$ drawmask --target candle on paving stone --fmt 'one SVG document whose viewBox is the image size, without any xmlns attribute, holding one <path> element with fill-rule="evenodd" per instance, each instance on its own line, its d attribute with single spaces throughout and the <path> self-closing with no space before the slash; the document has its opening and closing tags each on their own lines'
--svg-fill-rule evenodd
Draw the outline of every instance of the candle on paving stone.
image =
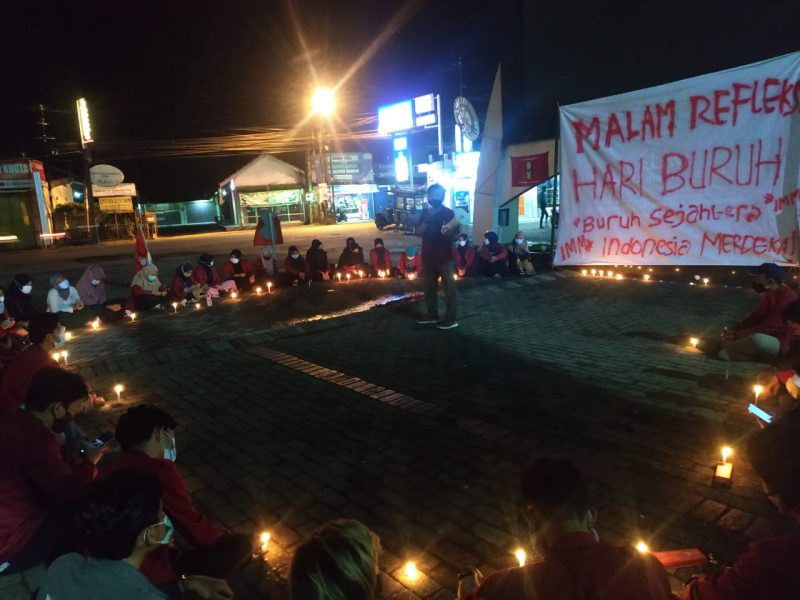
<svg viewBox="0 0 800 600">
<path fill-rule="evenodd" d="M 363 280 L 363 276 L 364 274 L 363 270 L 359 270 L 358 273 L 359 277 Z"/>
<path fill-rule="evenodd" d="M 708 278 L 703 278 L 702 281 L 704 285 L 708 285 L 710 281 L 710 279 Z"/>
<path fill-rule="evenodd" d="M 268 293 L 271 293 L 272 283 L 273 282 L 269 282 L 267 283 Z"/>
<path fill-rule="evenodd" d="M 723 461 L 716 464 L 713 482 L 722 485 L 730 485 L 732 481 L 732 473 L 733 467 L 732 463 L 728 462 L 728 459 L 733 452 L 732 448 L 727 446 L 723 447 L 721 453 Z"/>
<path fill-rule="evenodd" d="M 61 356 L 64 360 L 64 364 L 65 366 L 68 365 L 68 351 L 64 350 L 61 352 Z"/>
<path fill-rule="evenodd" d="M 173 302 L 172 305 L 174 312 L 177 313 L 178 302 Z"/>
<path fill-rule="evenodd" d="M 643 540 L 639 540 L 634 546 L 639 553 L 644 554 L 649 553 L 650 549 L 647 543 L 646 544 Z"/>
<path fill-rule="evenodd" d="M 699 343 L 699 339 L 695 337 L 691 337 L 689 341 L 690 345 L 696 350 Z"/>
<path fill-rule="evenodd" d="M 760 396 L 763 391 L 763 386 L 757 384 L 753 386 L 753 390 L 755 399 L 755 403 L 757 404 Z"/>
<path fill-rule="evenodd" d="M 456 282 L 459 279 L 458 274 L 454 273 L 453 278 Z"/>
<path fill-rule="evenodd" d="M 403 570 L 405 576 L 408 581 L 413 582 L 417 580 L 419 576 L 419 572 L 414 562 L 409 561 L 405 565 Z"/>
<path fill-rule="evenodd" d="M 614 275 L 613 271 L 608 271 L 607 274 L 608 278 L 613 278 L 614 276 Z"/>
<path fill-rule="evenodd" d="M 97 319 L 96 319 L 91 322 L 91 326 L 93 330 L 97 330 L 99 328 L 100 322 L 99 318 Z"/>
<path fill-rule="evenodd" d="M 605 276 L 605 271 L 603 270 L 599 270 L 598 273 L 601 278 Z"/>
<path fill-rule="evenodd" d="M 68 331 L 68 332 L 65 333 L 65 341 L 71 341 L 73 336 L 72 333 Z"/>
<path fill-rule="evenodd" d="M 597 274 L 597 270 L 595 269 L 591 269 L 591 275 L 594 276 Z"/>
<path fill-rule="evenodd" d="M 342 279 L 342 275 L 341 273 L 337 273 L 336 275 L 339 281 L 340 284 Z"/>
<path fill-rule="evenodd" d="M 623 280 L 624 279 L 622 274 L 617 274 L 616 276 L 616 280 L 619 281 Z"/>
<path fill-rule="evenodd" d="M 231 297 L 234 301 L 235 300 L 238 298 L 238 293 L 234 291 L 234 292 L 231 293 Z"/>
<path fill-rule="evenodd" d="M 587 276 L 588 275 L 588 271 L 586 269 L 582 269 L 581 273 L 583 276 Z"/>
<path fill-rule="evenodd" d="M 256 292 L 258 295 L 262 294 L 263 290 L 260 286 L 258 287 L 256 287 Z"/>
<path fill-rule="evenodd" d="M 51 354 L 52 358 L 57 362 L 59 362 L 61 357 L 61 352 L 55 352 Z"/>
<path fill-rule="evenodd" d="M 199 302 L 195 303 L 195 308 L 196 310 L 200 310 L 201 308 L 201 306 Z"/>
<path fill-rule="evenodd" d="M 268 547 L 271 536 L 270 532 L 265 531 L 260 534 L 261 552 L 265 555 L 268 551 Z"/>
<path fill-rule="evenodd" d="M 410 273 L 409 275 L 409 279 L 412 280 L 416 279 L 416 273 Z"/>
<path fill-rule="evenodd" d="M 351 279 L 351 275 L 352 274 L 348 273 L 346 274 L 346 278 L 348 282 L 349 283 Z"/>
<path fill-rule="evenodd" d="M 526 558 L 527 558 L 525 550 L 521 548 L 517 548 L 514 553 L 515 556 L 520 567 L 525 566 L 526 562 Z"/>
<path fill-rule="evenodd" d="M 114 386 L 114 392 L 116 393 L 118 401 L 121 400 L 121 393 L 124 389 L 124 387 L 122 384 L 118 384 Z"/>
<path fill-rule="evenodd" d="M 135 322 L 137 316 L 135 312 L 131 312 L 129 316 L 132 323 Z"/>
<path fill-rule="evenodd" d="M 380 279 L 384 278 L 385 274 L 383 270 L 378 270 L 378 275 Z"/>
<path fill-rule="evenodd" d="M 651 277 L 650 276 L 649 274 L 644 274 L 643 276 L 643 280 L 645 281 L 649 281 Z"/>
</svg>

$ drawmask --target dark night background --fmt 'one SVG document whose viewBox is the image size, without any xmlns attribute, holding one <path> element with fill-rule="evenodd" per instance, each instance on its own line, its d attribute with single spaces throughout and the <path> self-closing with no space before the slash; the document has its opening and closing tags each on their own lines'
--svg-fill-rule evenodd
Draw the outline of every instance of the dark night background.
<svg viewBox="0 0 800 600">
<path fill-rule="evenodd" d="M 147 159 L 120 142 L 170 140 L 235 134 L 249 128 L 292 127 L 304 117 L 313 83 L 305 59 L 310 56 L 323 83 L 335 83 L 382 32 L 394 32 L 340 91 L 338 113 L 344 122 L 374 113 L 378 105 L 433 91 L 443 94 L 443 113 L 452 124 L 452 100 L 459 90 L 458 58 L 462 56 L 464 93 L 481 113 L 485 111 L 497 62 L 503 60 L 506 142 L 553 136 L 557 102 L 564 104 L 653 85 L 768 58 L 800 49 L 800 3 L 795 0 L 752 1 L 748 0 L 611 0 L 606 2 L 510 0 L 410 0 L 313 1 L 309 0 L 200 0 L 35 2 L 6 0 L 0 5 L 3 87 L 0 103 L 0 157 L 41 156 L 36 104 L 48 106 L 49 133 L 62 153 L 75 147 L 78 136 L 73 100 L 84 95 L 90 103 L 96 142 L 95 162 L 111 162 L 125 170 L 126 180 L 136 182 L 144 201 L 185 200 L 210 196 L 219 181 L 245 163 L 249 156 Z M 77 154 L 61 154 L 45 163 L 58 175 L 68 168 L 80 173 Z M 303 31 L 309 54 L 301 48 L 294 23 Z M 298 153 L 282 157 L 303 166 Z"/>
</svg>

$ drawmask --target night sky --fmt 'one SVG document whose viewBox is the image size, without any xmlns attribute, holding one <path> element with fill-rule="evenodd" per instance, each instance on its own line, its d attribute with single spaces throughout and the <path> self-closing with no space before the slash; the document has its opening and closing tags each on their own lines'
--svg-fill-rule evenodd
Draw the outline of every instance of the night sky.
<svg viewBox="0 0 800 600">
<path fill-rule="evenodd" d="M 79 1 L 41 2 L 6 0 L 0 6 L 3 88 L 0 98 L 0 157 L 41 156 L 36 104 L 47 106 L 48 133 L 62 154 L 48 161 L 51 178 L 69 170 L 79 174 L 78 157 L 67 153 L 78 140 L 73 100 L 84 95 L 90 104 L 96 141 L 95 162 L 111 162 L 126 171 L 126 179 L 137 183 L 144 201 L 184 200 L 210 196 L 219 181 L 248 161 L 248 157 L 145 159 L 135 142 L 229 135 L 271 127 L 293 127 L 308 111 L 307 97 L 314 85 L 307 63 L 311 59 L 322 82 L 335 84 L 377 38 L 388 37 L 339 91 L 339 114 L 344 123 L 374 113 L 378 105 L 432 91 L 442 93 L 445 113 L 459 89 L 458 57 L 463 57 L 463 90 L 480 112 L 485 110 L 496 66 L 501 57 L 515 76 L 506 93 L 525 95 L 525 113 L 515 133 L 519 139 L 547 134 L 555 99 L 580 100 L 736 65 L 800 49 L 796 28 L 800 14 L 796 0 L 662 2 L 653 0 L 614 0 L 610 2 L 487 0 L 378 0 L 340 1 L 237 0 Z M 301 154 L 282 157 L 302 167 Z M 307 49 L 299 42 L 297 27 L 304 33 Z"/>
</svg>

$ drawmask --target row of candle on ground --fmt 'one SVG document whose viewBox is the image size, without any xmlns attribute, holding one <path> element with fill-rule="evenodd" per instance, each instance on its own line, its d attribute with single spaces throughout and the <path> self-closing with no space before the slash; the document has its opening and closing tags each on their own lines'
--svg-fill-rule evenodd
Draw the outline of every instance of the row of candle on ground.
<svg viewBox="0 0 800 600">
<path fill-rule="evenodd" d="M 585 277 L 590 276 L 600 278 L 615 279 L 620 281 L 626 278 L 622 273 L 616 273 L 612 270 L 596 269 L 581 269 L 581 275 Z M 710 278 L 701 278 L 698 274 L 694 277 L 698 281 L 702 281 L 703 285 L 710 285 Z M 642 275 L 642 281 L 650 281 L 652 278 L 648 272 Z M 690 285 L 694 285 L 693 281 Z"/>
</svg>

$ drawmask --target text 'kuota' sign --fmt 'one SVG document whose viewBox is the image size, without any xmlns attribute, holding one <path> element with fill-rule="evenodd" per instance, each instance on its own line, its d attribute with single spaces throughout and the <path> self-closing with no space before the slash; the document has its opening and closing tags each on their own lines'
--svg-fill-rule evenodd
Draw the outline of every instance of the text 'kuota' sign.
<svg viewBox="0 0 800 600">
<path fill-rule="evenodd" d="M 559 244 L 555 259 L 561 265 L 595 263 L 632 264 L 756 264 L 764 262 L 796 263 L 800 249 L 797 206 L 800 201 L 800 52 L 763 62 L 669 84 L 561 108 L 561 202 Z"/>
</svg>

